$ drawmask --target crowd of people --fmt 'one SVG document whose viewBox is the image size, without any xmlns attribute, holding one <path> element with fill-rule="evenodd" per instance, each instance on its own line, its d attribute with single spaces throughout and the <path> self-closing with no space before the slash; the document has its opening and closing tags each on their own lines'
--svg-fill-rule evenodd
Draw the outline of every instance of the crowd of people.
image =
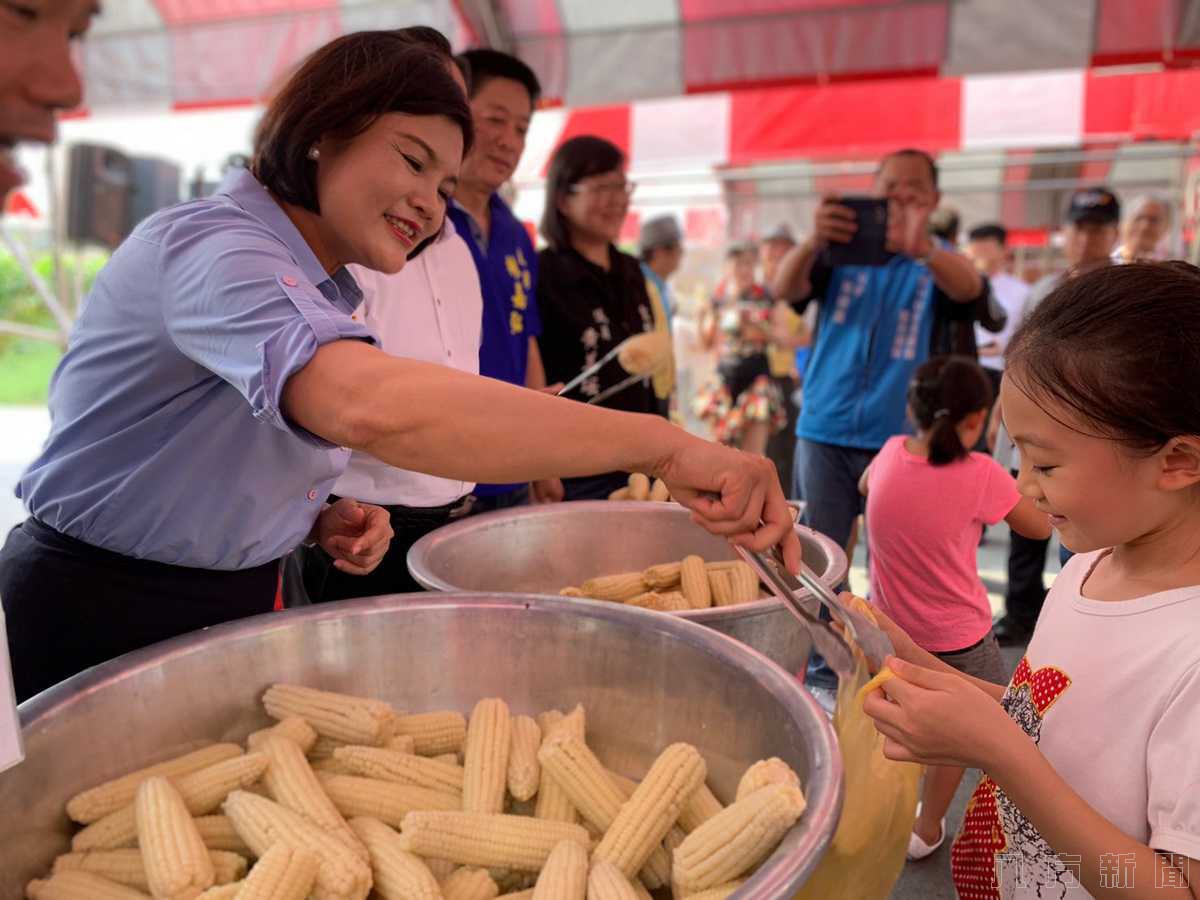
<svg viewBox="0 0 1200 900">
<path fill-rule="evenodd" d="M 519 163 L 541 90 L 535 73 L 517 58 L 488 49 L 455 56 L 437 31 L 417 28 L 342 36 L 312 55 L 272 97 L 257 131 L 250 169 L 232 173 L 215 197 L 173 207 L 143 222 L 101 273 L 53 382 L 51 437 L 17 487 L 31 514 L 0 550 L 0 581 L 17 693 L 21 700 L 97 662 L 186 631 L 273 608 L 282 558 L 293 603 L 412 590 L 403 558 L 414 539 L 458 517 L 530 503 L 606 497 L 632 470 L 659 474 L 708 529 L 760 549 L 782 542 L 787 565 L 799 561 L 788 505 L 767 454 L 784 455 L 786 492 L 805 501 L 805 522 L 847 547 L 865 510 L 871 605 L 895 645 L 891 680 L 864 701 L 891 757 L 928 766 L 908 852 L 917 860 L 946 841 L 945 812 L 966 767 L 984 770 L 951 856 L 960 896 L 1118 896 L 1105 861 L 1116 857 L 1200 896 L 1200 802 L 1200 402 L 1188 386 L 1200 378 L 1200 269 L 1160 260 L 1172 205 L 1155 196 L 1129 203 L 1123 232 L 1118 196 L 1102 186 L 1075 192 L 1064 216 L 1066 270 L 1028 286 L 1010 274 L 1004 226 L 975 223 L 960 250 L 953 216 L 941 215 L 938 164 L 921 149 L 900 149 L 879 160 L 872 193 L 886 211 L 885 255 L 871 265 L 838 261 L 865 222 L 845 197 L 825 197 L 802 239 L 781 227 L 756 246 L 735 244 L 696 335 L 719 359 L 714 382 L 690 385 L 713 442 L 668 424 L 681 402 L 669 369 L 632 379 L 616 364 L 587 372 L 633 336 L 670 331 L 677 310 L 670 284 L 685 244 L 677 221 L 647 221 L 636 258 L 616 247 L 633 189 L 622 150 L 595 135 L 567 139 L 550 160 L 539 251 L 500 193 Z M 52 134 L 54 113 L 80 102 L 70 51 L 95 9 L 85 0 L 55 0 L 15 22 L 0 18 L 0 134 Z M 994 625 L 974 556 L 984 528 L 1004 519 L 1013 531 L 1007 616 Z M 1051 528 L 1074 556 L 1047 594 L 1042 577 Z M 1007 684 L 999 643 L 1030 642 Z"/>
</svg>

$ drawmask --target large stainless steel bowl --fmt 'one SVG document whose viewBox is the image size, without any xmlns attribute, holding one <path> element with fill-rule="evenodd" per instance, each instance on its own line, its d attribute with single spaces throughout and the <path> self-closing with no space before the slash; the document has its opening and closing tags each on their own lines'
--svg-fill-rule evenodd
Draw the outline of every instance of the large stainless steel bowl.
<svg viewBox="0 0 1200 900">
<path fill-rule="evenodd" d="M 673 741 L 693 742 L 708 760 L 710 785 L 728 801 L 746 764 L 763 757 L 780 755 L 803 776 L 809 806 L 802 819 L 738 897 L 777 900 L 801 885 L 824 853 L 840 815 L 842 769 L 834 735 L 824 714 L 794 678 L 739 643 L 683 620 L 616 605 L 516 595 L 397 595 L 265 615 L 200 631 L 129 655 L 71 678 L 20 706 L 28 760 L 0 777 L 0 898 L 19 898 L 28 879 L 46 870 L 55 855 L 67 849 L 71 828 L 62 810 L 68 796 L 100 781 L 217 739 L 240 740 L 267 721 L 258 702 L 269 683 L 287 681 L 378 697 L 410 711 L 452 708 L 467 711 L 483 696 L 503 695 L 515 711 L 529 713 L 581 703 L 587 708 L 589 741 L 606 764 L 633 777 L 644 773 L 660 748 Z"/>
<path fill-rule="evenodd" d="M 467 518 L 438 529 L 415 543 L 408 554 L 408 568 L 418 583 L 431 590 L 542 593 L 556 594 L 562 588 L 595 576 L 634 570 L 696 554 L 710 561 L 736 558 L 728 542 L 693 523 L 687 510 L 674 503 L 588 501 L 525 507 Z M 751 646 L 791 672 L 803 671 L 811 649 L 811 640 L 777 599 L 673 614 L 714 629 Z M 797 525 L 805 561 L 831 589 L 843 583 L 849 564 L 842 548 L 823 534 Z"/>
</svg>

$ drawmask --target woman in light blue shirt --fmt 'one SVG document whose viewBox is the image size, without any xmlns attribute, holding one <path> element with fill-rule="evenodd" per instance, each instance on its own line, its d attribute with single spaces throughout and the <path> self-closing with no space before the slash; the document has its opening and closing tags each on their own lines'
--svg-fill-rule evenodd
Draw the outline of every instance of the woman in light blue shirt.
<svg viewBox="0 0 1200 900">
<path fill-rule="evenodd" d="M 350 317 L 361 296 L 346 263 L 391 273 L 440 228 L 471 129 L 470 107 L 449 71 L 450 57 L 399 32 L 361 32 L 337 39 L 311 56 L 274 98 L 259 125 L 251 169 L 230 174 L 216 196 L 166 209 L 144 221 L 113 255 L 88 299 L 51 386 L 52 435 L 17 487 L 31 517 L 11 533 L 0 555 L 0 582 L 18 695 L 23 699 L 97 662 L 189 630 L 273 608 L 279 557 L 302 542 L 318 541 L 347 572 L 369 572 L 386 548 L 391 533 L 382 510 L 348 500 L 326 510 L 323 502 L 354 448 L 398 467 L 466 481 L 511 482 L 621 470 L 658 474 L 710 530 L 762 548 L 781 540 L 790 561 L 799 560 L 788 509 L 770 464 L 698 440 L 659 418 L 603 410 L 381 352 L 367 329 Z"/>
</svg>

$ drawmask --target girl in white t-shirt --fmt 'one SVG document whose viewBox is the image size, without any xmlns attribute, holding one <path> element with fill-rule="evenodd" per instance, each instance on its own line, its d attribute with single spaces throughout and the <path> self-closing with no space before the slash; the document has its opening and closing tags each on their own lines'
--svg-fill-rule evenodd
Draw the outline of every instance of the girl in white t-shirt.
<svg viewBox="0 0 1200 900">
<path fill-rule="evenodd" d="M 1200 897 L 1200 391 L 1200 270 L 1179 262 L 1111 267 L 1066 282 L 1036 309 L 1009 346 L 1001 394 L 1006 426 L 1022 454 L 1018 488 L 1048 515 L 1064 544 L 1077 553 L 1053 585 L 1027 650 L 1007 688 L 962 675 L 924 651 L 883 615 L 898 652 L 887 662 L 897 676 L 865 700 L 865 709 L 886 739 L 884 752 L 893 759 L 980 768 L 985 773 L 970 803 L 951 857 L 955 886 L 963 898 Z"/>
</svg>

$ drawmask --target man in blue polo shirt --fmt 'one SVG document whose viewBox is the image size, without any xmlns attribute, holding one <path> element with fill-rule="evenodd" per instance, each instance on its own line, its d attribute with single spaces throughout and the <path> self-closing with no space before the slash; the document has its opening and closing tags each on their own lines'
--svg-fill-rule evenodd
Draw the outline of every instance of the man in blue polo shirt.
<svg viewBox="0 0 1200 900">
<path fill-rule="evenodd" d="M 464 52 L 458 59 L 469 84 L 476 140 L 460 171 L 459 184 L 448 212 L 459 234 L 467 239 L 479 276 L 483 299 L 483 316 L 479 371 L 484 376 L 536 389 L 547 387 L 536 338 L 542 332 L 535 287 L 537 258 L 529 234 L 497 192 L 514 174 L 523 152 L 532 114 L 540 93 L 540 83 L 531 69 L 514 56 L 490 49 L 477 49 Z M 526 504 L 532 499 L 536 502 L 556 502 L 563 498 L 561 481 L 554 479 L 531 484 L 478 484 L 474 490 L 476 513 Z"/>
<path fill-rule="evenodd" d="M 811 300 L 820 303 L 817 334 L 805 375 L 804 401 L 797 427 L 798 442 L 794 467 L 794 494 L 807 500 L 806 523 L 845 546 L 862 505 L 857 482 L 877 451 L 891 436 L 906 432 L 906 390 L 913 371 L 933 353 L 947 352 L 957 344 L 952 335 L 955 327 L 970 329 L 976 304 L 987 299 L 988 285 L 967 258 L 929 236 L 928 219 L 940 200 L 936 162 L 921 150 L 902 150 L 885 157 L 877 171 L 873 194 L 888 200 L 888 261 L 882 266 L 827 266 L 819 259 L 829 243 L 848 242 L 856 229 L 854 212 L 828 196 L 817 209 L 812 237 L 787 254 L 773 285 L 776 296 L 800 298 L 794 306 L 800 312 Z"/>
</svg>

